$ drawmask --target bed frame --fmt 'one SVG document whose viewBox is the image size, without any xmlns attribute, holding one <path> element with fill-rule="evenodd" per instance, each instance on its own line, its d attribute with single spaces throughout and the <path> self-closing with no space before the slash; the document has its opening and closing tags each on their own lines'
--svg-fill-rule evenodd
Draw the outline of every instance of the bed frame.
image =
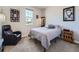
<svg viewBox="0 0 79 59">
<path fill-rule="evenodd" d="M 60 36 L 59 36 L 57 37 L 52 40 L 51 41 L 51 42 L 55 42 L 56 44 L 57 38 L 60 38 Z M 32 36 L 28 35 L 30 38 L 30 40 L 33 39 L 37 39 L 35 38 L 31 38 L 31 37 Z M 42 47 L 44 48 L 43 52 L 46 52 L 46 48 Z M 39 40 L 39 42 L 40 42 L 40 41 Z"/>
</svg>

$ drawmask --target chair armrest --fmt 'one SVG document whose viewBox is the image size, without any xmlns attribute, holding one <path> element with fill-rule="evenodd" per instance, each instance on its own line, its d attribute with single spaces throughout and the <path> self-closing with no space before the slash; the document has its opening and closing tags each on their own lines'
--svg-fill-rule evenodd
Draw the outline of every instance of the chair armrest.
<svg viewBox="0 0 79 59">
<path fill-rule="evenodd" d="M 21 34 L 21 32 L 20 31 L 17 31 L 13 32 L 13 34 Z"/>
<path fill-rule="evenodd" d="M 9 35 L 5 35 L 4 38 L 4 39 L 8 38 L 6 39 L 11 39 L 16 38 L 16 35 L 12 34 L 7 34 Z"/>
</svg>

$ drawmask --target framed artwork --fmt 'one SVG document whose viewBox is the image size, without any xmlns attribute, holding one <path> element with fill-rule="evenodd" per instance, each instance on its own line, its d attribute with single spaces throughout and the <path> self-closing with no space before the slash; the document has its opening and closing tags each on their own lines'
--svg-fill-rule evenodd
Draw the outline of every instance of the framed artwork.
<svg viewBox="0 0 79 59">
<path fill-rule="evenodd" d="M 10 21 L 13 22 L 19 22 L 20 21 L 19 17 L 20 19 L 20 14 L 19 10 L 15 9 L 10 9 Z"/>
<path fill-rule="evenodd" d="M 36 15 L 36 19 L 40 18 L 39 17 L 39 15 Z"/>
<path fill-rule="evenodd" d="M 73 5 L 72 7 L 64 8 L 63 11 L 63 21 L 74 21 L 75 19 L 75 13 L 74 15 L 75 11 L 75 7 Z"/>
</svg>

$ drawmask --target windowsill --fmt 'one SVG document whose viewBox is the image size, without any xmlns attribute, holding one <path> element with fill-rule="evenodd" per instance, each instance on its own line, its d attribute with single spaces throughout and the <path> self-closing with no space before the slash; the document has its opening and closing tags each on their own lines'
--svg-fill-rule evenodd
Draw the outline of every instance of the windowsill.
<svg viewBox="0 0 79 59">
<path fill-rule="evenodd" d="M 33 25 L 33 23 L 28 23 L 25 25 Z"/>
</svg>

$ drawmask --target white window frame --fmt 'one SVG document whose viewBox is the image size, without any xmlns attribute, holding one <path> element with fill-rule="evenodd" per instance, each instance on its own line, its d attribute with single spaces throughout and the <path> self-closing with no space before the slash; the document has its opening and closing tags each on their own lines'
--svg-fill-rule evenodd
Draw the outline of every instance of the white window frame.
<svg viewBox="0 0 79 59">
<path fill-rule="evenodd" d="M 25 11 L 25 18 L 26 16 L 25 20 L 27 24 L 33 24 L 34 15 L 34 11 L 31 9 L 26 8 Z M 30 23 L 27 21 L 26 10 L 28 10 L 33 11 L 33 15 L 32 19 Z M 30 18 L 30 17 L 29 16 L 29 18 Z"/>
</svg>

